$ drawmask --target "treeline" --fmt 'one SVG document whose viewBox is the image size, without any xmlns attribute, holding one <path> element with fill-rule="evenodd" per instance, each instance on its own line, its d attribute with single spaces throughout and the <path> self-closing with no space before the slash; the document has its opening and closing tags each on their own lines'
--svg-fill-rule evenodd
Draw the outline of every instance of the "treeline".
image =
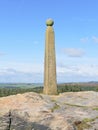
<svg viewBox="0 0 98 130">
<path fill-rule="evenodd" d="M 39 87 L 32 88 L 28 88 L 14 87 L 15 88 L 11 87 L 4 87 L 0 88 L 0 97 L 2 97 L 12 95 L 19 94 L 20 93 L 21 94 L 27 92 L 33 92 L 42 93 L 43 91 L 43 87 L 41 86 Z M 87 91 L 97 91 L 98 93 L 98 86 L 89 86 L 91 87 L 87 86 L 76 85 L 78 84 L 74 85 L 65 85 L 67 84 L 63 85 L 65 84 L 61 85 L 60 84 L 56 87 L 58 88 L 58 93 L 67 92 L 72 92 Z"/>
<path fill-rule="evenodd" d="M 69 85 L 58 85 L 58 93 L 67 92 L 73 92 L 86 91 L 98 91 L 98 86 L 82 86 L 77 84 L 73 85 L 71 84 Z"/>
<path fill-rule="evenodd" d="M 27 92 L 33 92 L 42 93 L 42 87 L 30 88 L 23 88 L 15 87 L 17 88 L 13 87 L 15 88 L 10 87 L 12 88 L 8 87 L 5 88 L 6 87 L 4 87 L 2 88 L 0 88 L 0 97 L 9 96 L 10 95 L 21 94 Z"/>
</svg>

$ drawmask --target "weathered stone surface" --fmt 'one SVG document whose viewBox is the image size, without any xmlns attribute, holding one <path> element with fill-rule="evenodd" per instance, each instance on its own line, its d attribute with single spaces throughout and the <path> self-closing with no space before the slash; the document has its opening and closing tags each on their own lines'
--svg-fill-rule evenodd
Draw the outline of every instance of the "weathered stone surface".
<svg viewBox="0 0 98 130">
<path fill-rule="evenodd" d="M 51 19 L 48 19 L 46 22 L 47 27 L 48 26 L 52 26 L 54 23 L 55 22 Z"/>
<path fill-rule="evenodd" d="M 47 21 L 47 26 L 46 33 L 45 48 L 45 54 L 44 69 L 44 94 L 47 94 L 52 95 L 57 94 L 57 88 L 56 73 L 56 65 L 55 50 L 55 44 L 54 31 L 52 27 L 52 26 L 54 22 L 50 19 L 48 20 Z"/>
<path fill-rule="evenodd" d="M 90 91 L 92 92 L 69 92 L 60 94 L 56 96 L 52 96 L 41 94 L 34 93 L 32 92 L 23 94 L 19 94 L 11 96 L 5 97 L 0 98 L 0 130 L 48 130 L 93 130 L 98 129 L 98 92 L 94 92 Z"/>
<path fill-rule="evenodd" d="M 9 130 L 10 123 L 9 114 L 7 114 L 5 115 L 0 117 L 0 130 Z"/>
</svg>

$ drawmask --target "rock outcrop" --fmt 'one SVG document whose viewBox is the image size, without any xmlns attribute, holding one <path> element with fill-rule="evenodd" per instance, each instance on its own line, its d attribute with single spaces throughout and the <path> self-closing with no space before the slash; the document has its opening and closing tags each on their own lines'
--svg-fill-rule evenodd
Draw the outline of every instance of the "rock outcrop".
<svg viewBox="0 0 98 130">
<path fill-rule="evenodd" d="M 32 92 L 23 94 L 19 94 L 11 96 L 5 97 L 0 98 L 0 130 L 98 130 L 98 92 L 95 92 L 91 91 L 89 92 L 69 92 L 60 94 L 56 96 L 51 96 L 47 95 L 39 94 Z"/>
</svg>

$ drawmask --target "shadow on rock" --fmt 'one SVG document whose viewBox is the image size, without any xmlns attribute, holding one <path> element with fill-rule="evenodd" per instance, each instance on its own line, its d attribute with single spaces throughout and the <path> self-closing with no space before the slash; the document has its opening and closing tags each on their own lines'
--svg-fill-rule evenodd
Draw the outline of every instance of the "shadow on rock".
<svg viewBox="0 0 98 130">
<path fill-rule="evenodd" d="M 42 124 L 40 124 L 36 122 L 30 122 L 24 119 L 23 119 L 16 115 L 11 115 L 11 113 L 10 113 L 6 115 L 5 115 L 2 117 L 0 117 L 0 130 L 51 130 L 49 127 Z"/>
</svg>

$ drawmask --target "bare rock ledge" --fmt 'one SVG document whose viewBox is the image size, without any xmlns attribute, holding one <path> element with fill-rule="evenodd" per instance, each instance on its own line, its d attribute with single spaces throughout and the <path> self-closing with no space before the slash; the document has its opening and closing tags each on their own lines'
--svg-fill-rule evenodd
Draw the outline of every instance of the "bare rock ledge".
<svg viewBox="0 0 98 130">
<path fill-rule="evenodd" d="M 84 92 L 68 92 L 64 93 L 54 96 L 55 95 L 49 96 L 50 95 L 39 94 L 32 92 L 5 97 L 0 98 L 0 130 L 98 130 L 98 92 L 88 91 Z"/>
</svg>

